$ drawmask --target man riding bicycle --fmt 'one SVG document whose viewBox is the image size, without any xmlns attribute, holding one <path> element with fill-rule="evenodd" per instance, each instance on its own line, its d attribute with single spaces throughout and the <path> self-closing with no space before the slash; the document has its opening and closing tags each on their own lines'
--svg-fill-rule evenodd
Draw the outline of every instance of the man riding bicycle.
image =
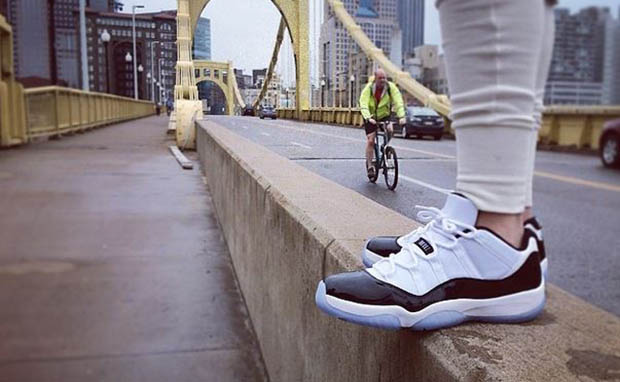
<svg viewBox="0 0 620 382">
<path fill-rule="evenodd" d="M 374 148 L 374 143 L 378 127 L 377 123 L 389 120 L 393 105 L 395 107 L 400 126 L 406 123 L 405 112 L 402 96 L 398 88 L 394 83 L 387 81 L 385 72 L 381 69 L 377 69 L 374 77 L 374 81 L 367 84 L 360 94 L 359 105 L 364 121 L 364 126 L 367 138 L 366 147 L 366 166 L 369 178 L 374 176 L 376 169 L 372 164 Z M 388 124 L 388 129 L 392 134 L 392 126 Z"/>
</svg>

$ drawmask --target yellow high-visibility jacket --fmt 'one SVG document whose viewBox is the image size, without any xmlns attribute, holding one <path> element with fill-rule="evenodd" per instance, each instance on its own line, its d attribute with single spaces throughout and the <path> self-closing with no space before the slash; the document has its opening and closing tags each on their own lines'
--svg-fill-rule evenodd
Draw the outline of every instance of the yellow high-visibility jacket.
<svg viewBox="0 0 620 382">
<path fill-rule="evenodd" d="M 367 84 L 360 94 L 359 105 L 364 121 L 373 118 L 376 120 L 382 120 L 389 117 L 391 113 L 391 108 L 394 107 L 398 118 L 405 118 L 405 111 L 402 96 L 397 86 L 393 83 L 388 81 L 386 86 L 384 88 L 378 106 L 374 95 L 376 87 L 376 85 L 374 81 Z"/>
</svg>

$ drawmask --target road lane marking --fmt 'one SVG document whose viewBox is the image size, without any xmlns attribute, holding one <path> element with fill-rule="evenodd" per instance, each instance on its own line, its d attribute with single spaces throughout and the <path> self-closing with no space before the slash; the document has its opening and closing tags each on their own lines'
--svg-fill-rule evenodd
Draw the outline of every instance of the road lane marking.
<svg viewBox="0 0 620 382">
<path fill-rule="evenodd" d="M 310 146 L 305 145 L 297 142 L 291 141 L 291 144 L 297 146 L 307 149 L 312 149 L 312 147 Z"/>
<path fill-rule="evenodd" d="M 249 128 L 246 126 L 242 126 L 240 127 L 246 130 Z"/>
<path fill-rule="evenodd" d="M 360 143 L 364 143 L 367 141 L 364 139 L 354 138 L 342 136 L 335 134 L 327 133 L 323 132 L 315 131 L 308 129 L 281 125 L 280 123 L 270 124 L 260 121 L 264 124 L 271 127 L 278 127 L 297 131 L 330 137 L 337 138 Z M 399 150 L 414 152 L 426 155 L 447 159 L 455 160 L 457 157 L 433 152 L 422 150 L 409 148 L 401 146 L 392 146 Z"/>
<path fill-rule="evenodd" d="M 543 171 L 535 171 L 533 175 L 540 177 L 554 180 L 570 184 L 577 185 L 615 192 L 620 192 L 620 186 L 602 182 L 590 181 L 574 177 L 559 175 Z M 342 139 L 354 142 L 365 143 L 365 140 L 328 133 L 310 130 L 310 129 L 281 125 L 280 123 L 284 123 L 282 120 L 277 123 L 268 125 L 274 127 L 279 127 L 297 131 L 336 138 Z M 398 150 L 414 152 L 436 157 L 452 160 L 456 160 L 457 157 L 418 149 L 413 149 L 401 146 L 392 146 Z"/>
<path fill-rule="evenodd" d="M 536 171 L 533 173 L 537 176 L 555 180 L 567 183 L 584 186 L 605 190 L 611 191 L 620 192 L 620 186 L 615 185 L 607 183 L 600 182 L 590 181 L 568 176 L 559 175 L 551 173 L 540 171 Z"/>
<path fill-rule="evenodd" d="M 400 174 L 399 173 L 399 178 L 418 185 L 432 190 L 447 195 L 453 192 L 452 190 L 445 189 L 413 178 Z"/>
<path fill-rule="evenodd" d="M 271 135 L 265 132 L 261 132 L 261 135 L 265 136 L 269 136 Z"/>
</svg>

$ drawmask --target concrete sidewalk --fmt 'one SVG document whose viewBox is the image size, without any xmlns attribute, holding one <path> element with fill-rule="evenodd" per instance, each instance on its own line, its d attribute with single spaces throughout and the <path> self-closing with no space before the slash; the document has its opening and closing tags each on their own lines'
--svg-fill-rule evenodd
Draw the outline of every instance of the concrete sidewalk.
<svg viewBox="0 0 620 382">
<path fill-rule="evenodd" d="M 183 171 L 167 150 L 166 118 L 150 117 L 55 141 L 37 143 L 18 149 L 0 151 L 0 381 L 80 381 L 262 381 L 267 379 L 259 350 L 245 306 L 236 283 L 228 251 L 215 218 L 211 201 L 198 168 Z"/>
</svg>

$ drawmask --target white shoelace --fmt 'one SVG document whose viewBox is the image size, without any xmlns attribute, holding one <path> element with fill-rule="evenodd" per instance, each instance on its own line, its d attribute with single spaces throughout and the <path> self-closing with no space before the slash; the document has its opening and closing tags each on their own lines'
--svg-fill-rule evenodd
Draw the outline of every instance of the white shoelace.
<svg viewBox="0 0 620 382">
<path fill-rule="evenodd" d="M 417 214 L 418 219 L 422 222 L 427 224 L 411 232 L 403 237 L 403 246 L 401 251 L 406 253 L 400 256 L 408 255 L 412 261 L 408 268 L 413 268 L 417 266 L 419 253 L 414 248 L 415 242 L 415 238 L 420 237 L 426 232 L 431 230 L 445 238 L 447 242 L 432 240 L 435 245 L 448 249 L 452 248 L 456 245 L 457 241 L 456 235 L 468 238 L 473 237 L 476 229 L 473 226 L 456 221 L 447 216 L 439 209 L 434 207 L 416 206 L 415 208 L 420 210 Z M 372 267 L 385 277 L 388 277 L 396 271 L 396 261 L 395 257 L 399 254 L 391 254 L 390 256 L 379 261 Z M 384 273 L 381 266 L 375 267 L 376 265 L 389 263 L 389 270 Z"/>
</svg>

